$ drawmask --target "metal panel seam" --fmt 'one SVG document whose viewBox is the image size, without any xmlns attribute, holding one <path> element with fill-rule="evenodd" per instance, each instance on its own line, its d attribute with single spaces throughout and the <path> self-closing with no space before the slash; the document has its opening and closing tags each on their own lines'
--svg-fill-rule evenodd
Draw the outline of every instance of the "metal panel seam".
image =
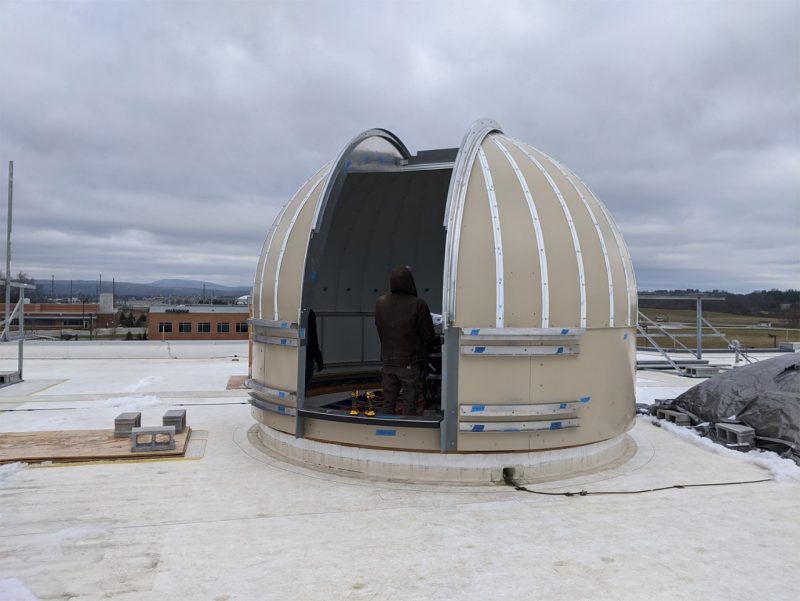
<svg viewBox="0 0 800 601">
<path fill-rule="evenodd" d="M 496 318 L 495 323 L 497 328 L 504 328 L 504 279 L 503 248 L 499 212 L 491 172 L 483 149 L 479 147 L 478 154 L 482 169 L 488 197 L 492 223 L 495 252 L 496 276 Z"/>
<path fill-rule="evenodd" d="M 572 237 L 575 252 L 579 278 L 580 300 L 580 327 L 586 327 L 587 306 L 584 267 L 580 244 L 574 222 L 566 202 L 556 184 L 550 175 L 541 163 L 531 154 L 516 139 L 506 138 L 524 153 L 537 167 L 546 179 L 551 188 L 555 194 L 562 208 Z"/>
<path fill-rule="evenodd" d="M 506 148 L 496 137 L 492 137 L 492 140 L 495 144 L 503 153 L 509 162 L 516 175 L 521 187 L 530 211 L 536 237 L 537 246 L 539 253 L 539 262 L 541 278 L 541 300 L 542 304 L 541 327 L 545 328 L 549 327 L 549 303 L 548 268 L 543 233 L 535 204 L 526 181 L 517 163 Z"/>
</svg>

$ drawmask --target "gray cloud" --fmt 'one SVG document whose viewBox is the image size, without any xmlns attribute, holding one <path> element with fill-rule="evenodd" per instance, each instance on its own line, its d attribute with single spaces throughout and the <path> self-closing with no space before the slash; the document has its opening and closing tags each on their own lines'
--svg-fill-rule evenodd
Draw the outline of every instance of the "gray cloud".
<svg viewBox="0 0 800 601">
<path fill-rule="evenodd" d="M 111 278 L 146 281 L 163 277 L 197 277 L 235 285 L 250 282 L 264 236 L 278 210 L 300 183 L 335 155 L 352 136 L 370 127 L 388 127 L 413 150 L 457 146 L 470 121 L 486 115 L 497 119 L 509 134 L 538 146 L 570 166 L 605 201 L 620 224 L 633 256 L 640 288 L 688 287 L 742 289 L 800 286 L 800 5 L 796 2 L 589 2 L 547 3 L 407 2 L 41 3 L 0 1 L 0 167 L 15 159 L 14 267 L 38 277 Z"/>
</svg>

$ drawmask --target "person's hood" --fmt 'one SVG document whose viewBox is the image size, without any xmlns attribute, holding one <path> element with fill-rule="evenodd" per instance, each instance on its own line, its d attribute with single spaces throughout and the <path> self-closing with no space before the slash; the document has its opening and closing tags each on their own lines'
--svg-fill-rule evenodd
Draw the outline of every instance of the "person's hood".
<svg viewBox="0 0 800 601">
<path fill-rule="evenodd" d="M 404 267 L 397 267 L 392 270 L 390 278 L 390 289 L 392 293 L 407 294 L 417 296 L 417 291 L 411 270 L 407 267 L 403 266 Z"/>
</svg>

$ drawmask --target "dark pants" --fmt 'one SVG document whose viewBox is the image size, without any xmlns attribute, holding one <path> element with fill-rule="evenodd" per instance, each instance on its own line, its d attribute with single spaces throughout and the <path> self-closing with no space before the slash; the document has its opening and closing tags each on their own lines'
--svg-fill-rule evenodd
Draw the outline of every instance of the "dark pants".
<svg viewBox="0 0 800 601">
<path fill-rule="evenodd" d="M 408 366 L 399 366 L 383 365 L 382 382 L 384 393 L 384 413 L 395 413 L 398 399 L 402 399 L 403 415 L 417 415 L 417 409 L 416 405 L 421 375 L 421 365 L 417 363 Z"/>
<path fill-rule="evenodd" d="M 307 395 L 310 387 L 310 383 L 314 373 L 315 364 L 313 360 L 309 361 L 306 361 L 305 378 L 305 394 Z"/>
</svg>

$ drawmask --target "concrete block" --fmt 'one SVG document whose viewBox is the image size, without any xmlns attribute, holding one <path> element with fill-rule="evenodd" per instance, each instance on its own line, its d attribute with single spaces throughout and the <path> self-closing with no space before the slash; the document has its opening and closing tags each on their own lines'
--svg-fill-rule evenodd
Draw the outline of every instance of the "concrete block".
<svg viewBox="0 0 800 601">
<path fill-rule="evenodd" d="M 0 387 L 16 383 L 23 381 L 22 380 L 18 371 L 10 372 L 12 371 L 4 371 L 0 373 Z"/>
<path fill-rule="evenodd" d="M 163 426 L 174 426 L 176 433 L 182 433 L 186 426 L 186 410 L 171 409 L 165 412 L 162 418 L 162 422 Z"/>
<path fill-rule="evenodd" d="M 686 366 L 683 368 L 685 376 L 700 378 L 709 378 L 728 370 L 721 366 L 703 365 L 699 365 L 697 366 Z"/>
<path fill-rule="evenodd" d="M 114 436 L 121 437 L 125 437 L 130 436 L 132 428 L 141 427 L 141 412 L 127 412 L 119 415 L 115 418 Z"/>
<path fill-rule="evenodd" d="M 727 446 L 739 450 L 749 450 L 755 446 L 755 430 L 751 427 L 741 424 L 716 423 L 715 428 L 718 440 Z"/>
<path fill-rule="evenodd" d="M 154 427 L 136 427 L 131 430 L 131 452 L 138 452 L 170 450 L 175 450 L 175 439 L 174 441 L 175 429 L 173 426 L 156 426 Z"/>
<path fill-rule="evenodd" d="M 660 419 L 665 419 L 678 425 L 691 426 L 691 419 L 684 413 L 678 411 L 663 409 L 657 409 L 656 416 Z"/>
</svg>

